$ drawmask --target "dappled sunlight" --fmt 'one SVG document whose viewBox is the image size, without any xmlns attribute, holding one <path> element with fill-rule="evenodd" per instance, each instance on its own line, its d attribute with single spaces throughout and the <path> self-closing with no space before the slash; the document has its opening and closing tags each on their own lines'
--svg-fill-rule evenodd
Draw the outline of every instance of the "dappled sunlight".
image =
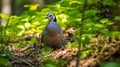
<svg viewBox="0 0 120 67">
<path fill-rule="evenodd" d="M 28 7 L 30 11 L 31 10 L 37 10 L 37 8 L 41 5 L 37 4 L 33 4 L 29 5 L 24 5 L 24 7 Z"/>
<path fill-rule="evenodd" d="M 65 14 L 60 14 L 57 16 L 57 18 L 62 20 L 58 20 L 65 24 L 65 22 L 68 22 L 67 17 L 69 16 Z"/>
</svg>

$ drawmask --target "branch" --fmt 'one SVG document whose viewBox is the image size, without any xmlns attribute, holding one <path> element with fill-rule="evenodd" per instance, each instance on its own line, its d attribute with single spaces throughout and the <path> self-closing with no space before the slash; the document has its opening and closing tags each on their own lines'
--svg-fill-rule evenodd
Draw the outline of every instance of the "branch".
<svg viewBox="0 0 120 67">
<path fill-rule="evenodd" d="M 25 60 L 14 56 L 10 56 L 17 59 L 27 64 L 31 67 L 36 67 L 34 66 Z"/>
<path fill-rule="evenodd" d="M 85 13 L 84 12 L 87 4 L 87 0 L 85 0 L 84 3 L 83 9 L 82 12 L 83 12 L 82 16 L 81 25 L 80 32 L 77 33 L 81 35 L 79 36 L 78 40 L 79 44 L 78 48 L 77 57 L 76 63 L 76 67 L 79 67 L 79 63 L 80 59 L 79 61 L 80 57 L 80 46 L 82 42 L 81 41 L 81 37 L 83 32 L 83 28 L 85 16 L 84 17 Z"/>
</svg>

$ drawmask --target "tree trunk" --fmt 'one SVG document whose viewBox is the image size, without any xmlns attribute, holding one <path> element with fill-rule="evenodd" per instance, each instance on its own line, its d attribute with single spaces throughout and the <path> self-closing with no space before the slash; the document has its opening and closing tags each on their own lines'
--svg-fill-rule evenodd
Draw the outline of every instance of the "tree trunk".
<svg viewBox="0 0 120 67">
<path fill-rule="evenodd" d="M 1 21 L 1 25 L 4 26 L 8 25 L 7 24 L 8 16 L 7 16 L 7 15 L 11 14 L 11 0 L 2 0 L 2 5 L 1 12 L 4 16 L 5 14 L 7 17 L 2 17 Z"/>
<path fill-rule="evenodd" d="M 120 0 L 116 0 L 116 5 L 117 3 L 116 8 L 116 10 L 114 12 L 115 16 L 120 16 Z M 115 24 L 117 26 L 115 26 L 119 32 L 120 30 L 120 20 L 117 20 Z"/>
<path fill-rule="evenodd" d="M 116 2 L 117 6 L 116 7 L 115 14 L 116 16 L 120 16 L 120 0 L 117 0 Z"/>
</svg>

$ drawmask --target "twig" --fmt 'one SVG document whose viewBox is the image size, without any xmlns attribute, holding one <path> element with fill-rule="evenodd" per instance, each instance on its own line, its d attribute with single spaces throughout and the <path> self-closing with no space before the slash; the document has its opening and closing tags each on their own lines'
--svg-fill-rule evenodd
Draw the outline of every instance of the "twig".
<svg viewBox="0 0 120 67">
<path fill-rule="evenodd" d="M 78 40 L 79 44 L 78 48 L 77 57 L 76 63 L 76 67 L 79 67 L 79 63 L 80 59 L 79 61 L 80 57 L 80 46 L 82 42 L 81 41 L 81 37 L 83 32 L 83 28 L 85 16 L 84 17 L 85 13 L 84 12 L 87 4 L 87 0 L 85 0 L 84 3 L 83 10 L 81 11 L 83 11 L 81 23 L 81 27 L 80 32 L 77 33 L 81 35 L 79 36 Z"/>
<path fill-rule="evenodd" d="M 1 27 L 0 31 L 1 29 L 0 33 L 1 31 L 0 35 L 1 39 L 0 37 L 0 43 L 3 44 L 3 38 L 2 34 L 3 36 L 2 29 L 3 31 L 2 26 L 0 22 L 0 29 Z"/>
<path fill-rule="evenodd" d="M 36 67 L 34 66 L 28 62 L 20 58 L 14 56 L 10 56 L 17 59 L 27 64 L 31 67 Z"/>
<path fill-rule="evenodd" d="M 38 62 L 38 55 L 40 47 L 39 48 L 40 44 L 39 41 L 37 40 L 39 39 L 37 39 L 34 45 L 35 49 L 35 66 L 36 66 L 40 65 L 36 62 Z"/>
<path fill-rule="evenodd" d="M 5 27 L 5 33 L 3 33 L 3 27 L 1 23 L 0 22 L 1 32 L 1 39 L 0 40 L 2 45 L 3 43 L 3 34 L 7 35 L 6 34 L 6 31 L 8 24 L 10 18 L 10 14 L 7 21 L 7 25 Z"/>
<path fill-rule="evenodd" d="M 23 48 L 22 48 L 19 50 L 18 51 L 22 52 L 32 47 L 31 44 L 27 44 L 27 46 Z"/>
<path fill-rule="evenodd" d="M 7 25 L 5 27 L 5 34 L 6 36 L 6 32 L 7 28 L 10 18 L 11 15 L 10 14 L 7 21 Z"/>
</svg>

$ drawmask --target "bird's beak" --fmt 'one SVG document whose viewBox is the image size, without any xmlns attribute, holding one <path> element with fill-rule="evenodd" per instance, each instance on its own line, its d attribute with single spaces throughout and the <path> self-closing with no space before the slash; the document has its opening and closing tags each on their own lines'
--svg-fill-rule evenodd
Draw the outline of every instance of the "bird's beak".
<svg viewBox="0 0 120 67">
<path fill-rule="evenodd" d="M 49 16 L 44 17 L 47 19 L 48 17 Z"/>
</svg>

